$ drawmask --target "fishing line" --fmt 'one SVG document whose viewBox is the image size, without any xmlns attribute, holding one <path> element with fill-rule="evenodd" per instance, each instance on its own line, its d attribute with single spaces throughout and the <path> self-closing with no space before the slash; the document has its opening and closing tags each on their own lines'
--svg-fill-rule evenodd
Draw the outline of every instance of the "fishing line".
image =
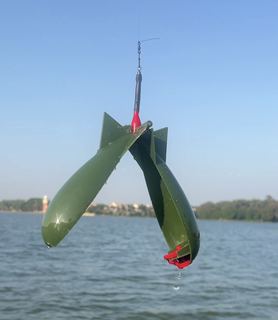
<svg viewBox="0 0 278 320">
<path fill-rule="evenodd" d="M 138 43 L 140 40 L 140 3 L 139 5 L 140 1 L 141 0 L 138 0 L 137 3 L 137 9 L 138 23 Z"/>
<path fill-rule="evenodd" d="M 148 39 L 141 40 L 138 42 L 144 42 L 154 40 L 160 40 L 160 38 L 150 38 Z"/>
<path fill-rule="evenodd" d="M 160 38 L 150 38 L 142 40 L 140 40 L 141 36 L 140 35 L 140 22 L 141 18 L 140 13 L 140 0 L 138 0 L 137 3 L 137 10 L 138 26 L 138 45 L 139 45 L 143 42 L 154 40 L 160 40 Z"/>
</svg>

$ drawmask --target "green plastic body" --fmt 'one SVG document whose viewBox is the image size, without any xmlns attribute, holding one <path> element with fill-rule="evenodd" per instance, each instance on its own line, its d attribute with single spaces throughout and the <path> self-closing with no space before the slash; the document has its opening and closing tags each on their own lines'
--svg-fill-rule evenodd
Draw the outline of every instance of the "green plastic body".
<svg viewBox="0 0 278 320">
<path fill-rule="evenodd" d="M 157 131 L 149 130 L 129 149 L 141 168 L 143 172 L 152 202 L 159 224 L 169 248 L 169 252 L 175 251 L 177 246 L 183 246 L 182 250 L 178 251 L 177 257 L 179 258 L 190 254 L 190 263 L 194 260 L 199 250 L 200 242 L 200 234 L 195 216 L 189 203 L 182 189 L 174 176 L 166 164 L 167 134 L 167 127 Z"/>
</svg>

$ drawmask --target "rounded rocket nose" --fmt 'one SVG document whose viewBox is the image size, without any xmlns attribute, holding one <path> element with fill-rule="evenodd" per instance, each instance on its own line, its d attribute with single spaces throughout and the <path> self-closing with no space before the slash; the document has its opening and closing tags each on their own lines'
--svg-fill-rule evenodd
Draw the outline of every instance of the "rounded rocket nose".
<svg viewBox="0 0 278 320">
<path fill-rule="evenodd" d="M 48 248 L 55 247 L 59 244 L 68 233 L 77 221 L 71 219 L 69 220 L 63 219 L 61 216 L 59 219 L 55 213 L 47 211 L 47 212 L 44 217 L 42 223 L 42 236 L 45 243 Z"/>
<path fill-rule="evenodd" d="M 46 227 L 42 226 L 42 235 L 45 245 L 49 248 L 57 246 L 57 245 L 62 239 L 63 238 L 59 236 L 59 232 L 57 232 L 53 226 L 49 225 L 51 226 Z"/>
</svg>

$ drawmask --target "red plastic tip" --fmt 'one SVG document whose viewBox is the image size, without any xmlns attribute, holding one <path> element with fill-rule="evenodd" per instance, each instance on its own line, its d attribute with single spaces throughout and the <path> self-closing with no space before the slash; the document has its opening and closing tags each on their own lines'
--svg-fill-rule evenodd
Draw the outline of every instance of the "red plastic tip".
<svg viewBox="0 0 278 320">
<path fill-rule="evenodd" d="M 166 261 L 167 259 L 169 264 L 172 264 L 176 266 L 180 269 L 182 269 L 187 266 L 190 265 L 190 255 L 185 256 L 180 258 L 179 259 L 177 255 L 179 250 L 180 251 L 182 248 L 182 246 L 178 246 L 177 245 L 176 250 L 165 255 L 164 254 L 164 258 Z"/>
<path fill-rule="evenodd" d="M 135 132 L 137 127 L 141 126 L 141 122 L 140 120 L 139 113 L 138 111 L 134 111 L 134 113 L 131 125 L 131 131 L 134 135 Z"/>
</svg>

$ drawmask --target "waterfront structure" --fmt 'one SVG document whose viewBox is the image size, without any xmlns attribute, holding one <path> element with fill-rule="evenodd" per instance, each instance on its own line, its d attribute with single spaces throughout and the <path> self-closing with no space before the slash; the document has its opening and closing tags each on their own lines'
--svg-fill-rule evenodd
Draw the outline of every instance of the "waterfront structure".
<svg viewBox="0 0 278 320">
<path fill-rule="evenodd" d="M 43 198 L 42 203 L 42 213 L 45 213 L 47 211 L 48 205 L 48 198 L 46 194 Z"/>
</svg>

